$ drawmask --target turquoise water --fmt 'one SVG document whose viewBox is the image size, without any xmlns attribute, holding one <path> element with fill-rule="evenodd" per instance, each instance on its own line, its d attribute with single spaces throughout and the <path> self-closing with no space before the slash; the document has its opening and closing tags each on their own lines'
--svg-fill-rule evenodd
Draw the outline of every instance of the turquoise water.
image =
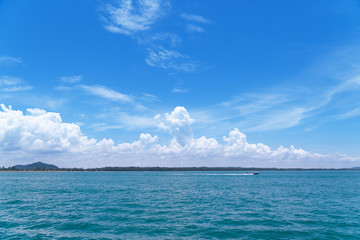
<svg viewBox="0 0 360 240">
<path fill-rule="evenodd" d="M 35 173 L 0 172 L 0 239 L 360 239 L 360 172 L 264 172 L 256 176 L 246 176 L 233 172 L 48 172 Z"/>
</svg>

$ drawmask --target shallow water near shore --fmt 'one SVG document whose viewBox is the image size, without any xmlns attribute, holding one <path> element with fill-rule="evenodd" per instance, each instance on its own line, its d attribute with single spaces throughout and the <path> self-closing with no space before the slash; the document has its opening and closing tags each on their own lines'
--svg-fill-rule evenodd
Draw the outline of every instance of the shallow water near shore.
<svg viewBox="0 0 360 240">
<path fill-rule="evenodd" d="M 318 172 L 263 172 L 259 175 L 242 175 L 238 172 L 0 172 L 1 189 L 0 194 L 0 239 L 194 239 L 360 239 L 360 171 L 320 171 Z"/>
</svg>

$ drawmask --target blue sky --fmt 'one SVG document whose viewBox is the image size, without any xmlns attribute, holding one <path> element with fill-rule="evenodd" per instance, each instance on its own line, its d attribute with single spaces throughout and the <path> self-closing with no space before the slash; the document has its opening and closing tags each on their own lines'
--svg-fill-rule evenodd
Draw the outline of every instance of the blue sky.
<svg viewBox="0 0 360 240">
<path fill-rule="evenodd" d="M 298 166 L 359 166 L 360 70 L 360 5 L 358 1 L 323 0 L 315 1 L 269 1 L 263 0 L 218 2 L 214 1 L 177 1 L 145 0 L 136 1 L 42 0 L 35 1 L 15 0 L 1 0 L 0 5 L 0 103 L 4 104 L 2 112 L 1 153 L 5 165 L 37 159 L 46 161 L 51 157 L 59 165 L 70 166 L 137 165 L 169 165 Z M 131 147 L 125 150 L 127 144 L 142 145 L 141 150 Z M 226 141 L 231 132 L 239 141 Z M 75 146 L 84 151 L 81 158 L 74 150 Z M 50 131 L 59 128 L 61 138 Z M 102 140 L 107 141 L 108 147 L 99 147 Z M 91 143 L 100 148 L 91 153 Z M 133 157 L 139 153 L 154 157 Z M 287 149 L 288 154 L 280 154 L 282 148 Z M 236 153 L 228 153 L 231 145 Z M 300 150 L 307 153 L 299 158 Z M 133 160 L 116 160 L 120 157 Z M 148 144 L 143 149 L 142 140 Z M 47 128 L 55 122 L 54 128 Z M 90 159 L 103 159 L 94 162 Z M 193 158 L 201 159 L 194 163 Z M 269 151 L 262 149 L 263 144 Z"/>
</svg>

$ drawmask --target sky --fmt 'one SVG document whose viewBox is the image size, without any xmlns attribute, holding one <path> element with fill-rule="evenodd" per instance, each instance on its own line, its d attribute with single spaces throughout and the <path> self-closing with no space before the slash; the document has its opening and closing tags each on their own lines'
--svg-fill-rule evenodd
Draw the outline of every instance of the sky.
<svg viewBox="0 0 360 240">
<path fill-rule="evenodd" d="M 41 161 L 67 167 L 136 166 L 213 166 L 335 168 L 360 166 L 360 2 L 353 0 L 305 0 L 299 1 L 277 0 L 231 0 L 224 2 L 209 0 L 42 0 L 0 0 L 0 166 L 10 166 Z"/>
</svg>

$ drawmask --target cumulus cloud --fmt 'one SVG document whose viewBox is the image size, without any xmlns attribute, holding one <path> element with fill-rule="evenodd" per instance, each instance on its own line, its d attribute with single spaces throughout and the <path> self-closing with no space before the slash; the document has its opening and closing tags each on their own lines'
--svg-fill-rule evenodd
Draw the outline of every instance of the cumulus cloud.
<svg viewBox="0 0 360 240">
<path fill-rule="evenodd" d="M 129 35 L 142 31 L 148 30 L 153 23 L 162 15 L 162 9 L 166 2 L 159 0 L 140 0 L 136 1 L 128 0 L 120 0 L 117 5 L 106 4 L 104 10 L 106 16 L 104 17 L 106 24 L 105 29 L 111 32 L 115 33 L 119 33 Z"/>
<path fill-rule="evenodd" d="M 248 167 L 252 166 L 263 167 L 347 167 L 360 166 L 360 157 L 353 157 L 346 155 L 323 155 L 306 151 L 292 146 L 288 148 L 281 146 L 275 150 L 262 143 L 253 144 L 248 142 L 245 134 L 237 129 L 230 131 L 221 141 L 203 136 L 199 138 L 194 138 L 191 125 L 194 121 L 184 107 L 177 107 L 170 113 L 155 116 L 158 126 L 171 134 L 172 139 L 168 144 L 162 145 L 158 143 L 159 137 L 146 133 L 141 133 L 138 140 L 131 142 L 116 143 L 111 139 L 98 140 L 85 136 L 77 124 L 63 122 L 59 113 L 50 112 L 40 109 L 27 109 L 25 113 L 0 104 L 0 164 L 10 166 L 20 163 L 27 163 L 40 160 L 66 167 L 128 166 L 239 166 Z"/>
<path fill-rule="evenodd" d="M 63 123 L 59 113 L 47 112 L 45 110 L 37 109 L 27 109 L 28 114 L 24 115 L 22 111 L 18 111 L 14 110 L 10 107 L 7 108 L 4 104 L 1 104 L 0 119 L 0 134 L 1 150 L 6 152 L 13 151 L 38 152 L 60 152 L 67 151 L 71 149 L 83 149 L 83 146 L 95 143 L 95 140 L 90 140 L 86 137 L 82 135 L 78 125 L 67 123 Z"/>
<path fill-rule="evenodd" d="M 193 141 L 193 132 L 191 126 L 194 120 L 190 116 L 186 109 L 183 107 L 176 107 L 171 114 L 166 113 L 165 116 L 157 115 L 155 118 L 157 126 L 163 129 L 168 130 L 173 137 L 173 141 L 183 146 L 189 144 Z"/>
</svg>

